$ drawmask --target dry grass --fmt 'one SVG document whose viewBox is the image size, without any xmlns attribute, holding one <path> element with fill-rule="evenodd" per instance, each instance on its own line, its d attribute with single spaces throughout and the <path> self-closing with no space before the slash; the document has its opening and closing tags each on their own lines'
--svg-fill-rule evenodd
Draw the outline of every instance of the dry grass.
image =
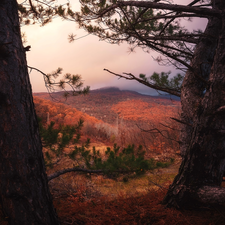
<svg viewBox="0 0 225 225">
<path fill-rule="evenodd" d="M 85 174 L 74 172 L 69 173 L 61 176 L 49 182 L 50 187 L 54 187 L 54 191 L 56 188 L 58 193 L 62 192 L 66 192 L 71 193 L 75 192 L 82 187 L 86 187 L 87 191 L 90 193 L 92 192 L 96 194 L 97 193 L 102 196 L 107 196 L 107 198 L 112 199 L 117 197 L 122 194 L 128 196 L 139 196 L 147 193 L 152 190 L 158 190 L 160 186 L 165 186 L 172 182 L 176 174 L 177 174 L 180 162 L 180 159 L 177 159 L 169 168 L 165 168 L 157 169 L 148 172 L 142 175 L 138 176 L 134 174 L 126 175 L 121 176 L 114 179 L 110 179 L 106 176 L 93 174 Z M 47 174 L 49 175 L 55 172 L 63 169 L 73 167 L 75 162 L 67 158 L 63 158 L 58 165 L 55 165 L 53 169 L 48 168 Z M 155 185 L 158 184 L 159 186 Z"/>
<path fill-rule="evenodd" d="M 154 170 L 153 172 L 134 178 L 128 178 L 128 182 L 123 182 L 123 176 L 115 180 L 107 179 L 101 176 L 85 175 L 74 173 L 66 174 L 49 182 L 50 189 L 53 196 L 53 202 L 62 225 L 73 225 L 77 224 L 98 225 L 112 224 L 137 225 L 209 225 L 220 225 L 225 224 L 224 208 L 206 208 L 195 211 L 169 209 L 160 203 L 166 193 L 168 186 L 172 181 L 177 172 L 179 165 L 179 161 L 168 168 Z M 1 213 L 0 216 L 0 224 L 6 225 L 8 224 Z M 155 186 L 152 182 L 159 184 L 162 188 Z"/>
<path fill-rule="evenodd" d="M 225 218 L 223 214 L 225 208 L 207 208 L 197 211 L 178 210 L 165 208 L 161 203 L 169 185 L 176 174 L 179 167 L 179 161 L 168 168 L 158 169 L 139 177 L 132 178 L 128 178 L 128 182 L 123 182 L 123 176 L 116 180 L 108 179 L 101 176 L 97 176 L 93 175 L 87 176 L 79 174 L 68 174 L 49 183 L 53 194 L 54 203 L 62 225 L 71 224 L 71 225 L 80 224 L 94 225 L 113 224 L 132 224 L 170 225 L 219 225 L 225 224 Z M 57 193 L 53 190 L 58 186 L 59 189 Z M 153 184 L 158 183 L 162 188 Z"/>
</svg>

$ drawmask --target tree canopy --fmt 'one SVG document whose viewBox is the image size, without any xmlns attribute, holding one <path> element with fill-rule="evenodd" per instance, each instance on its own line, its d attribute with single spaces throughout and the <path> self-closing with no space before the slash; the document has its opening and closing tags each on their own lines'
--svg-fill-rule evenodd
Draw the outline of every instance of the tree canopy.
<svg viewBox="0 0 225 225">
<path fill-rule="evenodd" d="M 155 60 L 161 65 L 173 65 L 184 72 L 188 69 L 194 71 L 195 69 L 190 65 L 190 61 L 193 56 L 195 46 L 204 35 L 201 29 L 190 31 L 182 25 L 182 19 L 192 20 L 194 18 L 208 18 L 212 16 L 220 17 L 220 12 L 210 8 L 210 1 L 196 1 L 190 2 L 187 6 L 183 5 L 173 5 L 171 1 L 167 4 L 162 1 L 98 1 L 81 1 L 81 12 L 75 13 L 69 8 L 64 11 L 64 15 L 78 22 L 80 27 L 84 29 L 89 33 L 93 34 L 106 41 L 113 44 L 119 44 L 123 42 L 130 44 L 131 53 L 135 48 L 139 47 L 149 54 L 152 50 L 161 53 Z M 179 96 L 179 88 L 173 86 L 169 87 L 156 82 L 148 82 L 142 77 L 136 77 L 129 73 L 122 75 L 122 77 L 136 80 L 154 88 Z M 196 76 L 198 76 L 198 72 L 195 70 Z M 71 34 L 71 40 L 74 38 Z"/>
<path fill-rule="evenodd" d="M 52 1 L 25 1 L 27 4 L 20 5 L 21 24 L 27 24 L 39 22 L 44 25 L 51 21 L 54 17 L 59 16 L 67 20 L 73 21 L 79 24 L 79 27 L 84 29 L 90 34 L 96 35 L 102 40 L 106 41 L 112 44 L 118 44 L 125 42 L 129 44 L 131 53 L 136 48 L 140 48 L 147 53 L 155 51 L 161 54 L 155 59 L 158 64 L 166 66 L 171 65 L 184 72 L 188 69 L 194 72 L 195 76 L 203 82 L 205 82 L 203 78 L 199 76 L 199 72 L 190 64 L 196 45 L 200 39 L 206 38 L 206 34 L 201 29 L 193 30 L 188 29 L 182 25 L 182 20 L 192 20 L 196 18 L 206 18 L 215 17 L 220 18 L 221 14 L 220 10 L 213 8 L 211 2 L 207 0 L 192 1 L 187 5 L 183 5 L 173 4 L 173 1 L 110 1 L 80 0 L 81 8 L 80 12 L 73 11 L 72 2 L 69 1 L 64 4 L 57 5 Z M 113 74 L 130 80 L 135 80 L 145 85 L 158 90 L 165 91 L 176 96 L 180 96 L 180 88 L 182 79 L 180 73 L 175 79 L 180 85 L 168 85 L 168 83 L 175 82 L 167 80 L 164 84 L 156 82 L 161 78 L 147 80 L 142 76 L 136 76 L 130 73 L 118 74 Z M 70 41 L 75 40 L 75 35 L 71 34 L 69 36 Z"/>
</svg>

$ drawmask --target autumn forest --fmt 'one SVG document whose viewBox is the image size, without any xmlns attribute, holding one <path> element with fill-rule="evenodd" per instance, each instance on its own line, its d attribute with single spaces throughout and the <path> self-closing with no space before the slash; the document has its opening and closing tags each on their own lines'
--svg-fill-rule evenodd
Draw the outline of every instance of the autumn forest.
<svg viewBox="0 0 225 225">
<path fill-rule="evenodd" d="M 62 125 L 76 125 L 79 121 L 81 117 L 84 122 L 81 131 L 80 146 L 88 137 L 90 140 L 90 147 L 94 147 L 104 156 L 107 147 L 112 147 L 115 143 L 122 148 L 131 144 L 142 145 L 145 152 L 145 159 L 155 162 L 155 166 L 144 174 L 137 175 L 131 174 L 122 174 L 115 177 L 99 174 L 74 172 L 65 174 L 48 182 L 53 197 L 53 201 L 62 224 L 197 224 L 207 224 L 216 220 L 224 220 L 216 212 L 214 216 L 204 216 L 201 212 L 194 214 L 189 211 L 178 211 L 170 209 L 165 209 L 160 203 L 166 193 L 168 186 L 172 181 L 176 174 L 181 161 L 179 149 L 179 121 L 175 120 L 179 118 L 180 108 L 180 99 L 165 95 L 153 96 L 142 95 L 136 92 L 130 91 L 122 91 L 116 88 L 107 88 L 91 91 L 88 95 L 64 98 L 61 92 L 53 93 L 52 96 L 47 93 L 34 93 L 34 102 L 37 115 L 41 119 L 44 126 L 48 126 L 53 121 L 56 128 Z M 47 174 L 49 175 L 57 171 L 73 166 L 77 163 L 63 156 L 62 160 L 54 161 L 54 166 L 50 167 L 47 166 Z M 68 153 L 72 150 L 70 145 L 63 151 Z M 46 159 L 46 150 L 44 147 L 43 151 Z"/>
</svg>

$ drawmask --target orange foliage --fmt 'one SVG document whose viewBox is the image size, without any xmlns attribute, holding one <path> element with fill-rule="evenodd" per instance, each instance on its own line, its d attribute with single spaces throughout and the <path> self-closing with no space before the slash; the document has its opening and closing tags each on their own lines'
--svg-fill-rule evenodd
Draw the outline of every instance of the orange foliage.
<svg viewBox="0 0 225 225">
<path fill-rule="evenodd" d="M 179 140 L 179 123 L 172 121 L 170 117 L 179 118 L 179 114 L 178 112 L 181 104 L 177 101 L 173 101 L 166 99 L 158 99 L 150 102 L 146 102 L 141 100 L 134 99 L 120 102 L 112 106 L 112 110 L 119 114 L 121 124 L 119 128 L 120 134 L 120 140 L 119 144 L 125 146 L 128 144 L 133 143 L 144 146 L 148 153 L 151 157 L 156 154 L 165 154 L 166 157 L 172 154 L 176 154 L 179 148 L 178 143 L 171 140 Z M 148 131 L 150 132 L 144 132 L 143 130 Z"/>
<path fill-rule="evenodd" d="M 49 124 L 51 121 L 55 122 L 56 126 L 60 124 L 67 125 L 76 125 L 81 117 L 84 121 L 84 125 L 82 129 L 83 138 L 87 136 L 92 138 L 92 142 L 94 138 L 95 139 L 99 139 L 102 141 L 109 141 L 112 135 L 113 136 L 116 131 L 116 129 L 111 125 L 103 122 L 103 121 L 96 118 L 78 110 L 72 107 L 66 105 L 62 103 L 57 103 L 34 96 L 33 97 L 37 116 L 41 118 L 44 124 L 46 124 L 48 115 L 49 115 Z"/>
<path fill-rule="evenodd" d="M 157 104 L 153 102 L 150 103 L 144 102 L 141 100 L 129 100 L 127 101 L 122 101 L 115 105 L 113 105 L 111 109 L 119 114 L 123 119 L 128 120 L 140 121 L 141 120 L 158 122 L 164 120 L 166 118 L 174 116 L 176 110 L 175 109 L 179 107 L 179 104 L 173 104 L 169 105 Z"/>
<path fill-rule="evenodd" d="M 165 138 L 155 131 L 151 133 L 142 132 L 139 127 L 146 130 L 156 128 L 162 131 L 165 136 L 173 139 L 174 140 L 178 140 L 178 132 L 177 123 L 171 122 L 170 117 L 177 117 L 177 113 L 180 103 L 176 101 L 172 102 L 166 99 L 148 102 L 136 99 L 124 101 L 118 103 L 109 108 L 110 113 L 119 113 L 120 115 L 117 119 L 116 124 L 112 125 L 103 122 L 103 121 L 62 103 L 57 103 L 34 96 L 34 100 L 36 111 L 38 116 L 41 117 L 44 124 L 47 122 L 47 116 L 49 113 L 49 122 L 54 121 L 57 125 L 61 124 L 68 125 L 75 125 L 81 117 L 85 122 L 82 131 L 83 137 L 88 137 L 95 141 L 99 141 L 110 144 L 115 143 L 122 147 L 125 147 L 129 144 L 142 145 L 146 151 L 146 157 L 158 157 L 160 154 L 165 160 L 169 157 L 175 157 L 179 147 L 177 143 Z M 159 124 L 160 122 L 170 127 L 170 129 Z"/>
<path fill-rule="evenodd" d="M 35 96 L 33 96 L 34 100 L 35 107 L 37 115 L 42 118 L 43 122 L 46 123 L 47 121 L 47 113 L 49 113 L 49 122 L 53 121 L 57 124 L 72 125 L 76 125 L 80 118 L 91 123 L 96 123 L 101 122 L 101 121 L 87 114 L 77 110 L 77 109 L 64 105 L 66 104 L 60 103 L 55 103 L 49 100 L 45 100 Z"/>
</svg>

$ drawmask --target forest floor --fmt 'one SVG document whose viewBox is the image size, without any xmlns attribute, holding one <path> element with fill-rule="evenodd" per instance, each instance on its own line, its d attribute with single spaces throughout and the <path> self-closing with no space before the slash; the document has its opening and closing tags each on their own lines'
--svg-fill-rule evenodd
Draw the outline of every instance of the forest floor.
<svg viewBox="0 0 225 225">
<path fill-rule="evenodd" d="M 169 186 L 177 173 L 180 165 L 180 160 L 176 159 L 174 163 L 167 168 L 154 169 L 141 176 L 130 177 L 125 181 L 122 176 L 116 179 L 111 179 L 98 175 L 86 175 L 74 173 L 69 173 L 59 177 L 49 182 L 50 189 L 52 194 L 53 200 L 61 225 L 104 225 L 108 224 L 123 225 L 208 225 L 225 225 L 224 207 L 218 207 L 210 208 L 207 206 L 197 210 L 170 209 L 161 204 Z M 0 210 L 0 225 L 8 225 L 7 221 Z"/>
<path fill-rule="evenodd" d="M 157 169 L 138 177 L 129 177 L 127 181 L 121 177 L 115 180 L 110 179 L 97 175 L 87 175 L 75 174 L 72 176 L 67 174 L 49 183 L 51 191 L 53 195 L 53 201 L 62 225 L 73 225 L 77 224 L 98 225 L 108 224 L 141 225 L 180 225 L 220 225 L 225 224 L 224 208 L 210 208 L 206 207 L 198 210 L 179 210 L 166 208 L 161 203 L 166 193 L 168 188 L 178 171 L 180 163 L 179 159 L 167 168 Z"/>
</svg>

